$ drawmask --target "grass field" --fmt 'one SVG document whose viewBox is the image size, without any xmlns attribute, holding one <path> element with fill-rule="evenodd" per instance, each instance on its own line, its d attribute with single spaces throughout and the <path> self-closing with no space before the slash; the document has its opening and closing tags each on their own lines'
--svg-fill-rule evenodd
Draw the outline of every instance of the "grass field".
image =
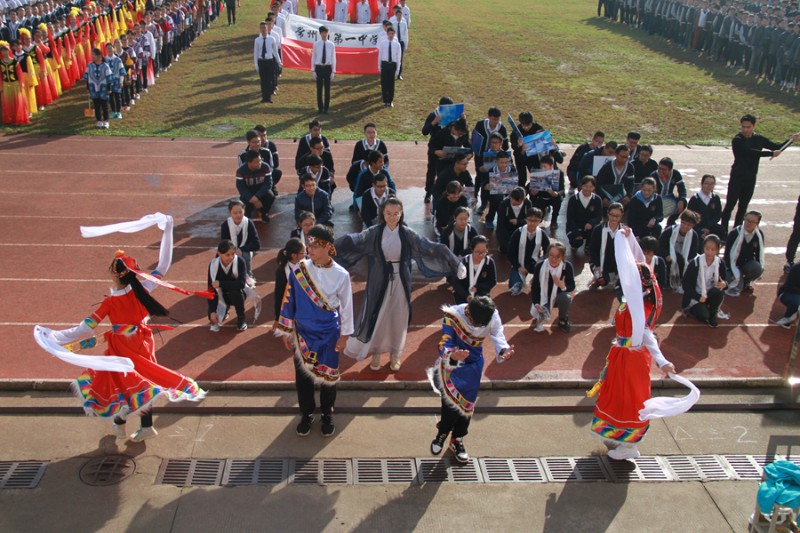
<svg viewBox="0 0 800 533">
<path fill-rule="evenodd" d="M 470 123 L 482 117 L 492 104 L 515 115 L 527 109 L 562 142 L 578 142 L 600 128 L 612 139 L 621 139 L 630 128 L 642 132 L 644 140 L 651 143 L 726 144 L 738 129 L 738 117 L 749 111 L 759 117 L 758 131 L 779 140 L 800 129 L 796 119 L 800 100 L 677 49 L 659 39 L 594 17 L 595 0 L 510 0 L 500 3 L 477 0 L 412 0 L 411 45 L 393 109 L 382 108 L 378 76 L 337 76 L 332 88 L 331 113 L 323 118 L 327 136 L 355 140 L 367 120 L 378 123 L 381 138 L 392 140 L 421 140 L 419 126 L 443 94 L 466 104 Z M 275 104 L 259 104 L 258 78 L 252 63 L 252 43 L 265 10 L 262 0 L 243 0 L 235 27 L 219 20 L 120 121 L 113 121 L 111 131 L 96 132 L 92 121 L 83 117 L 87 93 L 81 89 L 69 91 L 53 106 L 35 117 L 32 126 L 4 131 L 135 136 L 239 137 L 255 123 L 265 123 L 274 139 L 296 137 L 305 132 L 305 124 L 316 115 L 315 89 L 309 72 L 284 70 Z"/>
</svg>

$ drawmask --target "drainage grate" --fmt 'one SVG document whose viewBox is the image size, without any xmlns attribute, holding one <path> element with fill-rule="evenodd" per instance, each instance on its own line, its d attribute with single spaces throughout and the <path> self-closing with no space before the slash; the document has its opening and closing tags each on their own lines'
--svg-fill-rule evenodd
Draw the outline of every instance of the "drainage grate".
<svg viewBox="0 0 800 533">
<path fill-rule="evenodd" d="M 660 458 L 653 456 L 641 457 L 633 461 L 619 461 L 611 460 L 606 458 L 605 465 L 609 473 L 611 481 L 618 482 L 645 481 L 671 481 L 673 477 Z"/>
<path fill-rule="evenodd" d="M 222 476 L 221 484 L 229 486 L 248 485 L 261 485 L 278 484 L 286 482 L 289 476 L 289 461 L 284 459 L 268 459 L 260 458 L 255 460 L 235 459 L 230 459 L 226 461 L 225 467 Z"/>
<path fill-rule="evenodd" d="M 135 472 L 136 465 L 132 458 L 124 455 L 109 455 L 90 459 L 81 469 L 79 475 L 80 480 L 84 483 L 91 486 L 107 486 L 116 484 L 130 476 Z"/>
<path fill-rule="evenodd" d="M 608 481 L 609 477 L 605 470 L 599 457 L 547 457 L 542 459 L 543 466 L 549 481 L 558 482 L 577 482 Z"/>
<path fill-rule="evenodd" d="M 450 457 L 438 458 L 370 458 L 298 459 L 275 458 L 238 459 L 164 459 L 155 483 L 182 486 L 227 486 L 287 484 L 317 484 L 322 485 L 345 484 L 371 485 L 401 483 L 493 483 L 640 482 L 760 480 L 766 464 L 784 457 L 777 455 L 683 455 L 679 456 L 645 456 L 632 461 L 613 461 L 604 456 L 521 458 L 490 458 L 472 459 L 463 466 Z M 31 488 L 37 485 L 47 463 L 29 462 L 0 462 L 0 488 Z M 97 472 L 114 471 L 111 467 L 98 467 Z M 800 463 L 800 458 L 791 456 L 790 461 Z"/>
<path fill-rule="evenodd" d="M 225 461 L 214 459 L 165 459 L 160 468 L 156 480 L 156 484 L 163 484 L 181 486 L 207 486 L 220 485 Z"/>
<path fill-rule="evenodd" d="M 487 482 L 498 483 L 523 482 L 545 482 L 546 480 L 541 463 L 537 458 L 520 458 L 516 459 L 494 458 L 487 458 L 485 459 L 479 459 L 483 479 Z"/>
<path fill-rule="evenodd" d="M 447 458 L 440 459 L 424 458 L 417 458 L 416 462 L 419 483 L 429 482 L 440 483 L 446 482 L 459 483 L 479 483 L 483 482 L 480 469 L 476 459 L 470 459 L 468 463 L 463 465 Z"/>
<path fill-rule="evenodd" d="M 415 479 L 417 474 L 415 461 L 412 459 L 387 459 L 357 458 L 353 460 L 354 484 L 377 484 L 400 483 L 412 483 Z"/>
<path fill-rule="evenodd" d="M 728 472 L 718 456 L 708 455 L 697 455 L 695 456 L 666 456 L 665 458 L 669 467 L 677 481 L 712 481 L 727 480 L 733 477 Z"/>
<path fill-rule="evenodd" d="M 48 463 L 37 461 L 19 461 L 21 462 L 0 461 L 0 489 L 31 489 L 36 487 L 40 481 L 44 473 Z"/>
<path fill-rule="evenodd" d="M 352 484 L 352 462 L 348 459 L 322 459 L 318 460 L 293 460 L 294 467 L 289 478 L 289 483 L 302 484 Z"/>
<path fill-rule="evenodd" d="M 725 455 L 720 457 L 727 463 L 728 469 L 734 473 L 734 479 L 745 480 L 761 480 L 763 475 L 763 470 L 764 466 L 775 461 L 776 457 L 772 455 Z"/>
</svg>

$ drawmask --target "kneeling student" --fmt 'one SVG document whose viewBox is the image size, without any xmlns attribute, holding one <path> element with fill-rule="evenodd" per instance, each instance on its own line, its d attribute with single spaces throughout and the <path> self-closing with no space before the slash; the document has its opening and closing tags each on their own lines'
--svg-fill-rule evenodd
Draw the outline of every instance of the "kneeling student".
<svg viewBox="0 0 800 533">
<path fill-rule="evenodd" d="M 575 290 L 574 270 L 572 264 L 565 260 L 566 252 L 566 247 L 558 241 L 553 241 L 549 246 L 547 252 L 547 258 L 537 264 L 532 273 L 531 296 L 532 302 L 531 309 L 532 321 L 531 326 L 535 332 L 544 332 L 544 324 L 550 317 L 554 306 L 559 312 L 558 326 L 565 332 L 571 331 L 571 325 L 569 321 L 569 309 L 571 302 L 571 297 L 569 293 Z"/>
</svg>

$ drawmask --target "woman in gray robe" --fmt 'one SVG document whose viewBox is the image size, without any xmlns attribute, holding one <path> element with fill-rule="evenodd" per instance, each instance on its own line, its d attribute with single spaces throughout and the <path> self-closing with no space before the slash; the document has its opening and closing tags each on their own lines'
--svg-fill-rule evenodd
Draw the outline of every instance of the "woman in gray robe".
<svg viewBox="0 0 800 533">
<path fill-rule="evenodd" d="M 396 198 L 390 198 L 380 207 L 379 224 L 359 233 L 353 233 L 340 237 L 335 243 L 337 262 L 348 269 L 364 257 L 368 257 L 368 270 L 365 294 L 355 321 L 355 329 L 344 350 L 345 355 L 361 360 L 371 356 L 371 370 L 380 370 L 380 356 L 384 353 L 390 353 L 390 370 L 397 371 L 400 367 L 400 356 L 403 350 L 411 314 L 411 259 L 415 261 L 420 272 L 427 278 L 442 278 L 459 272 L 459 259 L 444 245 L 430 241 L 403 224 L 403 203 Z"/>
</svg>

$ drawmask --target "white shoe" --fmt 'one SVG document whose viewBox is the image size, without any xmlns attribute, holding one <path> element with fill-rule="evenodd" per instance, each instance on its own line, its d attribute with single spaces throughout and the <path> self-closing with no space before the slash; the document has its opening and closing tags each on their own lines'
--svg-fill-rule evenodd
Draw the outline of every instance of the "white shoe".
<svg viewBox="0 0 800 533">
<path fill-rule="evenodd" d="M 154 437 L 158 435 L 157 431 L 152 427 L 142 427 L 131 435 L 130 440 L 134 442 L 143 442 L 143 441 Z"/>
<path fill-rule="evenodd" d="M 112 431 L 114 435 L 118 438 L 125 438 L 127 437 L 126 426 L 125 424 L 117 425 L 119 424 L 113 423 L 112 424 Z"/>
<path fill-rule="evenodd" d="M 538 321 L 533 329 L 533 331 L 537 333 L 541 333 L 544 332 L 545 328 L 543 321 Z"/>
<path fill-rule="evenodd" d="M 522 291 L 522 283 L 518 282 L 512 286 L 510 290 L 510 294 L 513 296 L 518 296 Z"/>
<path fill-rule="evenodd" d="M 98 121 L 96 124 L 96 128 L 99 129 L 103 128 L 103 121 Z"/>
<path fill-rule="evenodd" d="M 373 354 L 371 358 L 370 369 L 374 371 L 378 371 L 381 369 L 380 354 Z"/>
<path fill-rule="evenodd" d="M 635 444 L 621 444 L 613 449 L 608 451 L 608 455 L 611 459 L 618 460 L 622 460 L 635 459 L 640 457 L 640 453 L 637 448 Z"/>
<path fill-rule="evenodd" d="M 210 331 L 215 333 L 219 332 L 221 328 L 220 324 L 216 323 L 212 323 L 209 327 Z"/>
<path fill-rule="evenodd" d="M 717 313 L 717 318 L 721 320 L 726 320 L 730 319 L 730 314 L 726 312 L 725 312 L 720 309 Z"/>
<path fill-rule="evenodd" d="M 104 129 L 108 129 L 110 126 L 109 122 L 108 121 L 104 121 L 103 123 L 103 127 Z"/>
<path fill-rule="evenodd" d="M 792 326 L 795 321 L 796 317 L 796 315 L 792 315 L 794 316 L 787 317 L 783 317 L 775 322 L 775 323 L 783 328 L 788 329 Z"/>
<path fill-rule="evenodd" d="M 728 296 L 732 297 L 736 297 L 740 296 L 741 292 L 741 290 L 737 287 L 731 287 L 727 289 L 726 288 L 725 294 Z"/>
</svg>

